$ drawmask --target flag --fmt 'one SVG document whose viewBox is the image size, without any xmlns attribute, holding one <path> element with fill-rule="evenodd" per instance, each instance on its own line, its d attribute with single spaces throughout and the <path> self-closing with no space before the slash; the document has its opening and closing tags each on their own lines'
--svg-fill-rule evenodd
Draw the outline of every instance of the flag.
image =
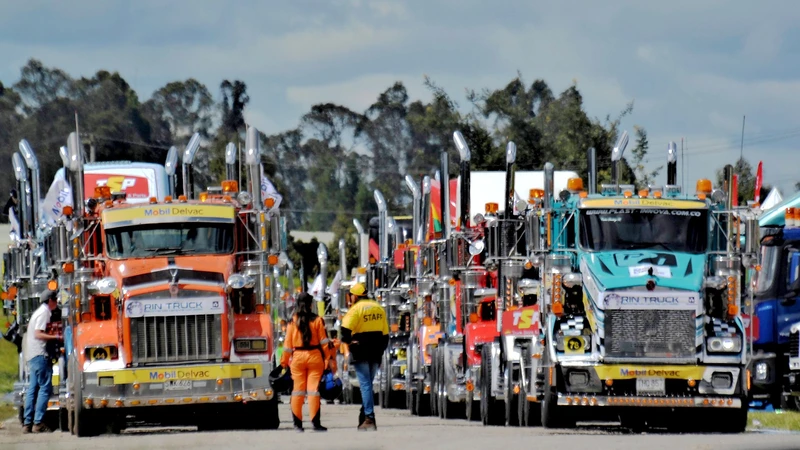
<svg viewBox="0 0 800 450">
<path fill-rule="evenodd" d="M 66 206 L 72 206 L 72 192 L 70 186 L 64 177 L 64 171 L 59 169 L 54 179 L 41 206 L 41 219 L 46 225 L 55 226 L 63 214 L 63 208 Z"/>
<path fill-rule="evenodd" d="M 762 187 L 763 177 L 763 163 L 761 160 L 758 165 L 757 170 L 755 184 L 754 201 L 756 204 L 760 203 L 760 192 Z"/>
<path fill-rule="evenodd" d="M 309 294 L 316 299 L 321 300 L 323 297 L 322 287 L 323 281 L 320 273 L 315 279 L 308 291 Z"/>
<path fill-rule="evenodd" d="M 282 197 L 277 191 L 273 185 L 264 173 L 263 166 L 261 166 L 261 191 L 262 199 L 265 200 L 268 198 L 272 198 L 275 202 L 272 208 L 269 209 L 273 210 L 278 209 L 282 200 Z"/>
<path fill-rule="evenodd" d="M 341 270 L 337 270 L 333 280 L 327 290 L 329 294 L 333 295 L 337 293 L 341 283 L 342 279 L 342 272 Z"/>
<path fill-rule="evenodd" d="M 10 232 L 10 237 L 12 241 L 21 238 L 20 231 L 20 226 L 15 214 L 14 208 L 10 208 L 8 214 L 11 227 Z"/>
</svg>

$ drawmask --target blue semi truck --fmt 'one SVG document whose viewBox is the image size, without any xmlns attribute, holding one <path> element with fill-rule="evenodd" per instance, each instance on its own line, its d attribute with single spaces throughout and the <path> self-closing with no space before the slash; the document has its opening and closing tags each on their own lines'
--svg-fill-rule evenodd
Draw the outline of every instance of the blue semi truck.
<svg viewBox="0 0 800 450">
<path fill-rule="evenodd" d="M 758 276 L 755 292 L 755 314 L 754 333 L 752 342 L 753 356 L 751 360 L 752 388 L 752 398 L 756 407 L 766 407 L 771 404 L 775 408 L 800 410 L 800 367 L 790 368 L 790 358 L 798 358 L 797 330 L 792 334 L 793 326 L 796 330 L 800 321 L 800 247 L 800 220 L 793 219 L 796 214 L 793 210 L 800 207 L 800 193 L 771 209 L 760 218 L 761 236 L 761 270 Z M 787 221 L 787 208 L 790 216 Z"/>
</svg>

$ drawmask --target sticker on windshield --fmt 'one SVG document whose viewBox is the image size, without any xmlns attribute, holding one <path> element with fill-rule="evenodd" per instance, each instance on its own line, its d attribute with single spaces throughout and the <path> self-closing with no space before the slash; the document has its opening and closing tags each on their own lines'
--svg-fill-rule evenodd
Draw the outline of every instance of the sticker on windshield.
<svg viewBox="0 0 800 450">
<path fill-rule="evenodd" d="M 656 266 L 648 264 L 632 266 L 629 267 L 629 273 L 631 277 L 639 277 L 644 276 L 649 274 L 651 268 L 653 272 L 653 275 L 664 278 L 671 278 L 672 276 L 671 271 L 669 267 L 660 266 Z"/>
</svg>

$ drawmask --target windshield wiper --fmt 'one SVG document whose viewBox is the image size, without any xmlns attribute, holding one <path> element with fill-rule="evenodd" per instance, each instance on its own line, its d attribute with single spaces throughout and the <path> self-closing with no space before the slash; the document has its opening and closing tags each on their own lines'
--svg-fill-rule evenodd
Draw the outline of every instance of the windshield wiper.
<svg viewBox="0 0 800 450">
<path fill-rule="evenodd" d="M 149 252 L 152 252 L 156 254 L 182 254 L 183 252 L 182 247 L 154 247 L 144 249 Z"/>
<path fill-rule="evenodd" d="M 625 246 L 625 250 L 633 250 L 648 249 L 657 247 L 661 247 L 666 251 L 673 252 L 678 251 L 674 249 L 674 248 L 667 244 L 661 243 L 632 243 Z"/>
</svg>

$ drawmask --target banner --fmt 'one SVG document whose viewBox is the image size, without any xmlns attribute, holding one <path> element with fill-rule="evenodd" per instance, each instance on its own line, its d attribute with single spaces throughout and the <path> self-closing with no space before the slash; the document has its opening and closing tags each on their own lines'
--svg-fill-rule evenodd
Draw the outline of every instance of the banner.
<svg viewBox="0 0 800 450">
<path fill-rule="evenodd" d="M 46 224 L 50 226 L 54 226 L 62 216 L 64 206 L 72 206 L 72 194 L 70 186 L 64 177 L 64 170 L 56 171 L 56 175 L 41 205 L 41 220 Z"/>
</svg>

